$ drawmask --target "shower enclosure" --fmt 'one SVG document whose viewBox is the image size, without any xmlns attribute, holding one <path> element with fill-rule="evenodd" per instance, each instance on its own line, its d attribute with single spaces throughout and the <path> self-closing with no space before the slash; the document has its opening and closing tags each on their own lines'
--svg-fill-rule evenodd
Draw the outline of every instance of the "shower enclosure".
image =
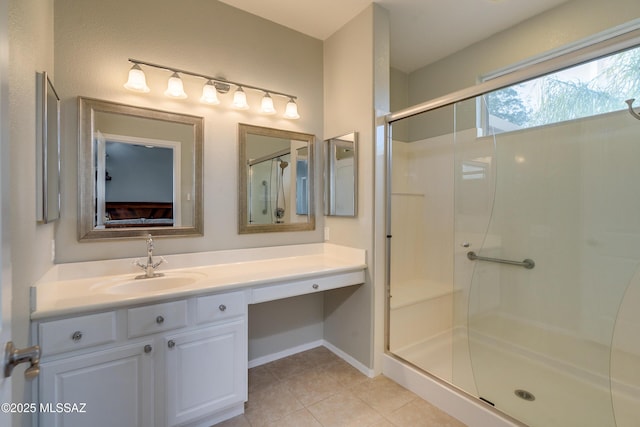
<svg viewBox="0 0 640 427">
<path fill-rule="evenodd" d="M 278 224 L 290 221 L 287 210 L 287 204 L 290 199 L 290 170 L 291 154 L 287 150 L 261 159 L 251 160 L 248 164 L 248 191 L 250 203 L 247 204 L 249 224 Z"/>
<path fill-rule="evenodd" d="M 640 121 L 631 114 L 625 99 L 640 96 L 640 52 L 638 35 L 626 35 L 615 43 L 587 49 L 589 62 L 583 52 L 533 66 L 518 77 L 510 76 L 390 116 L 388 188 L 389 226 L 389 295 L 387 307 L 388 353 L 479 399 L 524 424 L 539 427 L 635 427 L 640 417 Z M 584 76 L 591 84 L 575 83 Z"/>
</svg>

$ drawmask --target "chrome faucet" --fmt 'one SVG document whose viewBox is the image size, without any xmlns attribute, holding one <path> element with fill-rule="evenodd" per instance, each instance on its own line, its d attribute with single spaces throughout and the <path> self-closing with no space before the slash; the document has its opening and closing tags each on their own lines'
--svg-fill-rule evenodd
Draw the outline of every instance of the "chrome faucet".
<svg viewBox="0 0 640 427">
<path fill-rule="evenodd" d="M 166 261 L 163 257 L 159 257 L 159 260 L 155 262 L 153 260 L 153 251 L 154 245 L 152 235 L 148 234 L 146 238 L 147 248 L 147 256 L 146 265 L 138 260 L 135 261 L 134 264 L 144 270 L 145 274 L 134 277 L 137 279 L 151 278 L 156 277 L 163 276 L 163 273 L 156 273 L 155 270 L 159 265 Z"/>
</svg>

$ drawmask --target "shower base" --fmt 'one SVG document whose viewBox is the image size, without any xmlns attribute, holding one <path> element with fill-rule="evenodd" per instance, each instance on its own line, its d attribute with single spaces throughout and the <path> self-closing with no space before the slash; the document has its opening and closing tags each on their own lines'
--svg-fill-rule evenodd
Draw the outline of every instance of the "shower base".
<svg viewBox="0 0 640 427">
<path fill-rule="evenodd" d="M 544 427 L 616 427 L 633 427 L 638 414 L 632 408 L 640 407 L 638 388 L 609 378 L 607 348 L 592 342 L 579 340 L 545 330 L 535 330 L 535 326 L 522 324 L 517 329 L 520 337 L 509 337 L 509 342 L 503 340 L 504 334 L 498 334 L 505 319 L 493 315 L 475 323 L 470 334 L 466 328 L 456 328 L 394 351 L 396 356 L 425 371 L 474 395 L 490 401 L 499 410 L 512 416 L 526 425 Z M 445 406 L 440 407 L 471 426 L 497 426 L 497 418 L 510 425 L 520 425 L 514 421 L 489 411 L 495 418 L 492 424 L 478 424 L 477 414 L 466 420 L 456 413 L 463 405 L 459 401 L 451 411 Z M 413 385 L 435 380 L 418 369 L 409 369 L 399 376 L 404 379 L 419 376 L 410 381 Z M 544 353 L 533 350 L 523 339 L 536 344 L 543 335 L 549 351 Z M 469 400 L 449 390 L 443 403 L 458 399 Z M 522 390 L 534 396 L 536 400 L 526 400 L 516 395 L 516 390 Z M 628 372 L 636 371 L 639 360 L 631 358 Z M 389 367 L 401 362 L 388 355 Z M 399 381 L 390 374 L 403 369 L 396 366 L 389 372 L 384 373 Z M 616 416 L 615 420 L 610 386 L 613 387 Z M 472 407 L 485 404 L 471 398 Z M 434 401 L 432 389 L 425 398 Z M 593 359 L 601 361 L 599 366 L 594 364 Z M 517 320 L 508 319 L 511 325 Z M 412 390 L 421 395 L 420 390 Z"/>
</svg>

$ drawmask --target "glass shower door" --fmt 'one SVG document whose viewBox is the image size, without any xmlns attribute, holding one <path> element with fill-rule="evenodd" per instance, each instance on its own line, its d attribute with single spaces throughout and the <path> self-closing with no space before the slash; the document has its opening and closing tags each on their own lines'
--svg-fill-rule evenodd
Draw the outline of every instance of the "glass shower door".
<svg viewBox="0 0 640 427">
<path fill-rule="evenodd" d="M 453 172 L 454 150 L 452 127 L 454 115 L 453 106 L 447 106 L 428 115 L 408 119 L 394 126 L 392 146 L 391 225 L 392 233 L 390 257 L 389 344 L 390 352 L 448 382 L 453 382 L 453 301 L 455 297 L 453 280 L 454 192 L 454 176 Z M 442 125 L 437 130 L 431 126 L 435 123 Z M 412 136 L 404 131 L 413 127 Z"/>
<path fill-rule="evenodd" d="M 479 397 L 529 426 L 552 427 L 589 426 L 598 427 L 625 425 L 624 420 L 638 419 L 638 398 L 628 397 L 638 390 L 636 357 L 624 348 L 636 318 L 626 310 L 627 327 L 615 325 L 626 292 L 633 298 L 640 255 L 640 126 L 625 110 L 556 124 L 485 136 L 487 130 L 456 130 L 456 136 L 469 132 L 468 138 L 456 137 L 456 285 L 468 291 L 467 333 L 473 380 Z M 484 180 L 487 188 L 493 183 L 495 194 L 479 194 L 478 189 Z M 495 148 L 495 154 L 483 156 L 473 152 L 483 146 Z M 525 264 L 524 259 L 534 260 L 535 267 Z M 473 203 L 490 203 L 482 209 Z M 514 261 L 506 265 L 495 260 Z"/>
</svg>

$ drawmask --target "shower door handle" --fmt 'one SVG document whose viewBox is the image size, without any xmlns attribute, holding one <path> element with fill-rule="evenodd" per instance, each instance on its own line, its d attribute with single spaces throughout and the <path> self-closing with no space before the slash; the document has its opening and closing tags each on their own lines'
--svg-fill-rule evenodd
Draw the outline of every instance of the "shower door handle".
<svg viewBox="0 0 640 427">
<path fill-rule="evenodd" d="M 515 261 L 496 258 L 478 256 L 474 251 L 470 251 L 466 253 L 469 260 L 475 260 L 482 261 L 493 262 L 523 267 L 527 269 L 533 269 L 535 266 L 535 262 L 531 259 L 527 258 L 522 261 Z"/>
</svg>

